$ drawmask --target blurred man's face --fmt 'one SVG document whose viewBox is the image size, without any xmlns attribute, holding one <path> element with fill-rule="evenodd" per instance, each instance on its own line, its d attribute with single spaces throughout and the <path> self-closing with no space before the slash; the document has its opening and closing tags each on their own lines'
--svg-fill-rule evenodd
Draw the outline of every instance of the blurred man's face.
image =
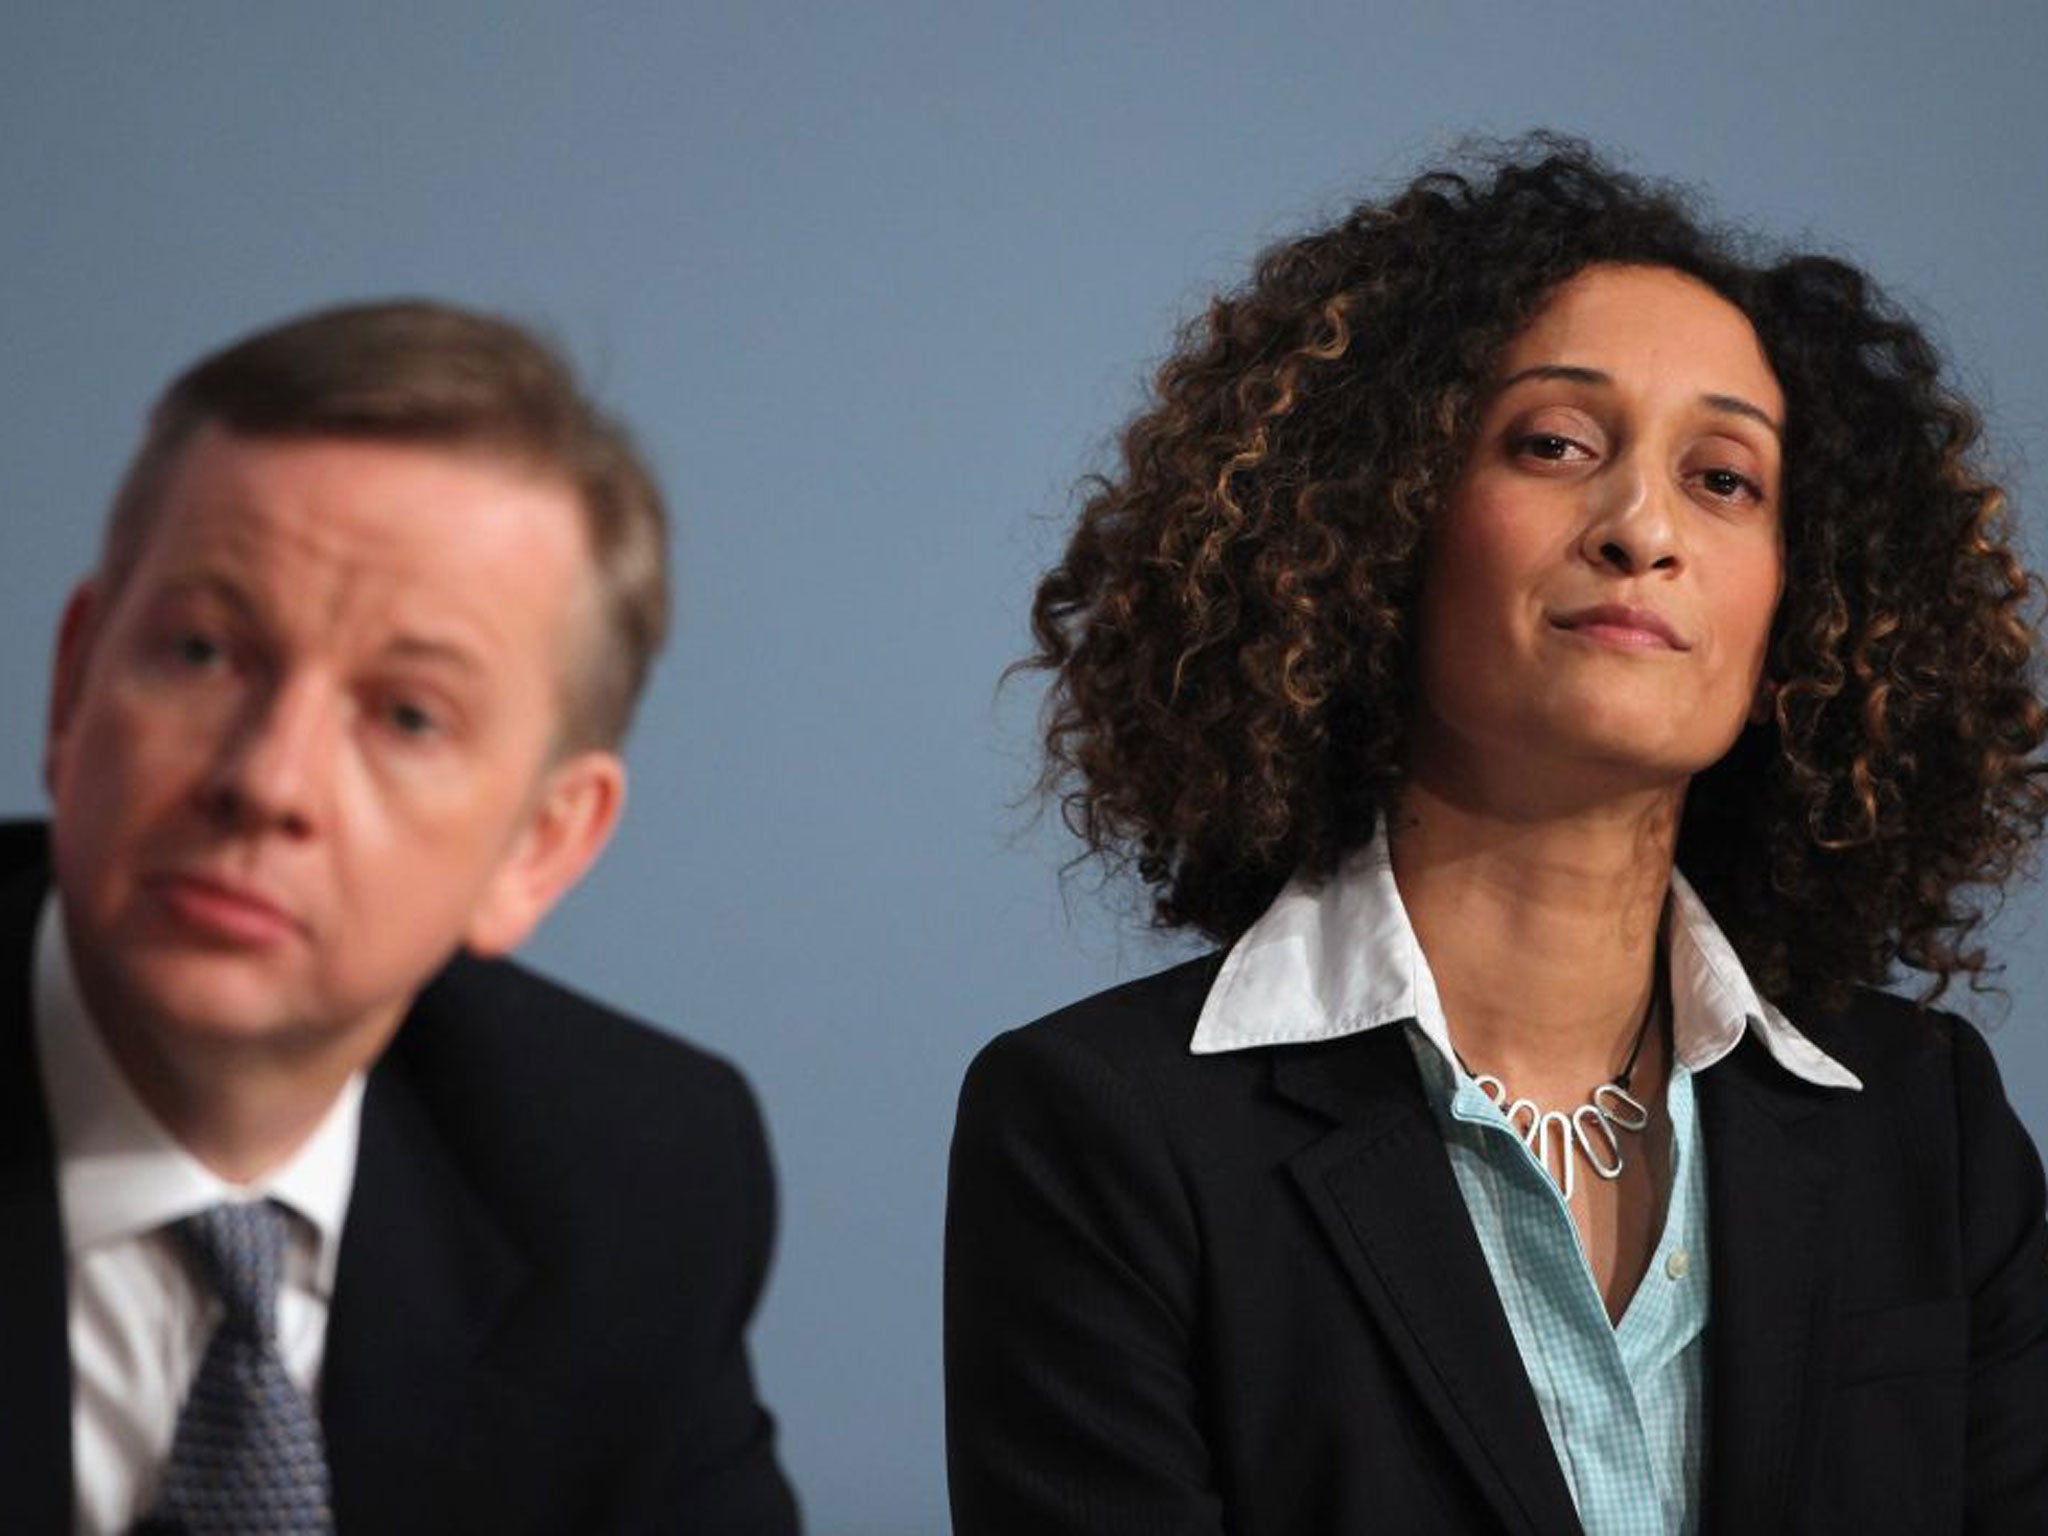
<svg viewBox="0 0 2048 1536">
<path fill-rule="evenodd" d="M 86 585 L 73 597 L 60 639 L 47 757 L 57 878 L 74 960 L 88 1003 L 115 1043 L 329 1050 L 375 1055 L 420 986 L 459 944 L 489 953 L 515 946 L 601 847 L 620 793 L 618 762 L 607 753 L 557 754 L 565 686 L 579 674 L 594 627 L 595 579 L 573 491 L 503 460 L 447 448 L 324 438 L 252 439 L 207 427 L 181 456 L 133 567 L 115 592 Z"/>
</svg>

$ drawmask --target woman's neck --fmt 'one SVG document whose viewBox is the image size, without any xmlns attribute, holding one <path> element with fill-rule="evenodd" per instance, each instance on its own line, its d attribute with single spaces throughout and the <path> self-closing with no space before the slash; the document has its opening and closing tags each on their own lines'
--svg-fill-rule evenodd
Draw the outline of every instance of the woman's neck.
<svg viewBox="0 0 2048 1536">
<path fill-rule="evenodd" d="M 1388 833 L 1395 882 L 1438 987 L 1455 1046 L 1475 1070 L 1492 1073 L 1539 1102 L 1575 1100 L 1619 1068 L 1651 1004 L 1660 926 L 1672 865 L 1682 791 L 1657 791 L 1564 814 L 1525 819 L 1496 815 L 1412 781 L 1389 818 Z"/>
</svg>

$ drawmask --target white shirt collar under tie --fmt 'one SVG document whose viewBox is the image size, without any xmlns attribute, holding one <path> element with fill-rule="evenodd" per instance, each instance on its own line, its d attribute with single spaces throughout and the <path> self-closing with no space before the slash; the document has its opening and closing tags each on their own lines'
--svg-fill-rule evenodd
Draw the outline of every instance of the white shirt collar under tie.
<svg viewBox="0 0 2048 1536">
<path fill-rule="evenodd" d="M 1394 881 L 1385 836 L 1381 832 L 1323 881 L 1296 877 L 1232 947 L 1204 1003 L 1189 1048 L 1194 1055 L 1329 1040 L 1412 1018 L 1449 1063 L 1455 1063 L 1441 1000 Z M 1818 1086 L 1860 1090 L 1860 1079 L 1801 1033 L 1779 1010 L 1758 995 L 1728 942 L 1682 874 L 1673 871 L 1667 940 L 1675 1057 L 1695 1074 L 1720 1061 L 1753 1029 L 1771 1055 L 1792 1074 Z"/>
</svg>

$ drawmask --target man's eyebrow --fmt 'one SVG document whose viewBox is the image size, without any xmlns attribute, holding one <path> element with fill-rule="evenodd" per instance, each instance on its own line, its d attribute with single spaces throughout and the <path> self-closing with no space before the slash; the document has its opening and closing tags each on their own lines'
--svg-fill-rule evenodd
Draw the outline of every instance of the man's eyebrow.
<svg viewBox="0 0 2048 1536">
<path fill-rule="evenodd" d="M 175 572 L 164 580 L 159 590 L 162 598 L 181 599 L 196 597 L 211 598 L 233 608 L 246 617 L 256 613 L 256 606 L 245 589 L 230 577 L 214 569 L 198 567 L 181 572 Z"/>
<path fill-rule="evenodd" d="M 163 585 L 162 594 L 172 598 L 206 597 L 221 602 L 247 621 L 262 622 L 263 605 L 233 578 L 213 569 L 199 568 L 171 576 Z M 446 666 L 471 674 L 485 670 L 476 649 L 458 640 L 425 633 L 400 634 L 383 647 L 383 654 L 390 659 Z"/>
<path fill-rule="evenodd" d="M 1576 365 L 1542 364 L 1519 371 L 1497 385 L 1496 393 L 1500 393 L 1520 383 L 1531 380 L 1559 380 L 1601 387 L 1613 387 L 1613 377 L 1601 370 Z M 1754 420 L 1782 439 L 1783 425 L 1761 408 L 1741 397 L 1716 393 L 1701 395 L 1702 402 L 1714 410 Z"/>
<path fill-rule="evenodd" d="M 420 635 L 400 635 L 386 647 L 386 654 L 395 659 L 451 666 L 464 672 L 475 673 L 482 670 L 481 662 L 472 649 L 455 641 Z"/>
</svg>

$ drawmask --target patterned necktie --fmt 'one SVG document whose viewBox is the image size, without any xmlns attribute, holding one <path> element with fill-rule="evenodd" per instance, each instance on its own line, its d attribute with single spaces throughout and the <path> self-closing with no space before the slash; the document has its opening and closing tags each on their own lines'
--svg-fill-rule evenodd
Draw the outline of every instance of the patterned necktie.
<svg viewBox="0 0 2048 1536">
<path fill-rule="evenodd" d="M 180 1414 L 160 1496 L 149 1529 L 182 1530 L 192 1536 L 329 1536 L 333 1528 L 323 1441 L 314 1409 L 285 1372 L 276 1337 L 275 1312 L 285 1237 L 285 1212 L 271 1201 L 219 1205 L 177 1223 L 171 1229 L 198 1277 L 216 1292 L 225 1307 Z"/>
</svg>

